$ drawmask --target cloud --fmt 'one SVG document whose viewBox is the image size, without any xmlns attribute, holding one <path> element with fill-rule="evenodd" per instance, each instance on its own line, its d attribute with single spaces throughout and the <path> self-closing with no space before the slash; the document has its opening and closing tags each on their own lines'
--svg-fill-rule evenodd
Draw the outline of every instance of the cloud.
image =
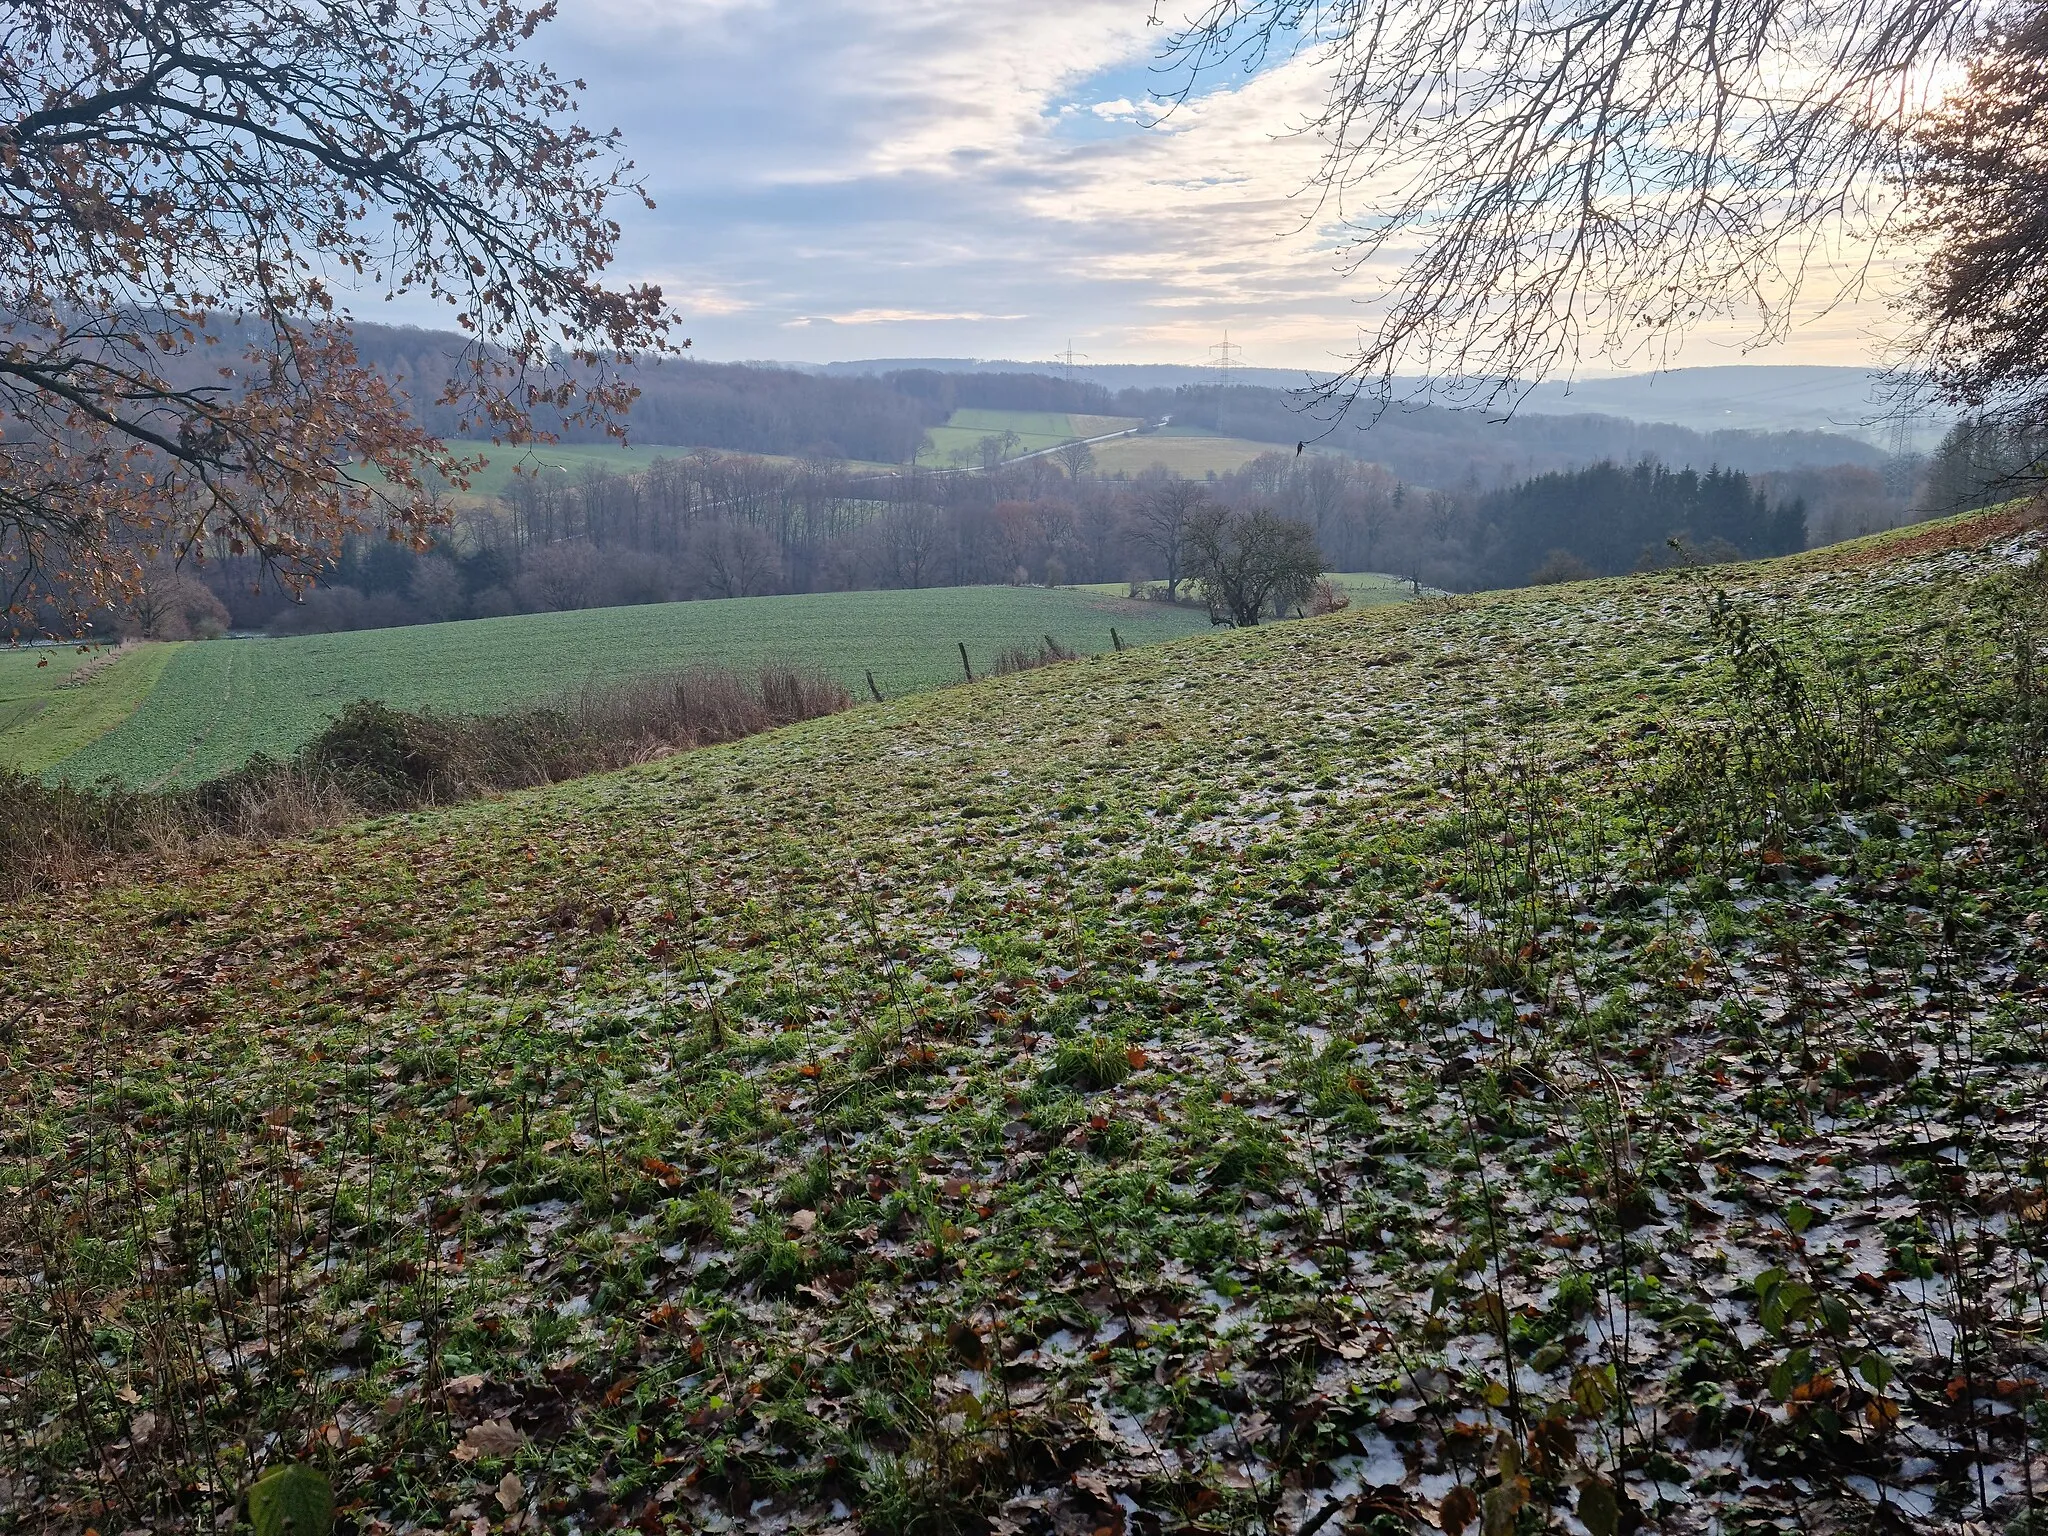
<svg viewBox="0 0 2048 1536">
<path fill-rule="evenodd" d="M 1172 111 L 1173 103 L 1145 98 L 1135 103 L 1122 97 L 1115 100 L 1095 102 L 1086 109 L 1095 116 L 1107 122 L 1128 122 L 1141 123 L 1148 127 L 1156 126 L 1164 122 Z M 1079 107 L 1069 106 L 1062 111 L 1078 110 Z"/>
<path fill-rule="evenodd" d="M 1147 27 L 1143 0 L 1049 0 L 1037 6 L 966 0 L 568 0 L 540 46 L 565 74 L 587 80 L 582 113 L 598 127 L 620 126 L 659 208 L 626 208 L 617 277 L 661 281 L 706 357 L 836 356 L 835 335 L 881 336 L 901 355 L 1049 356 L 1071 340 L 1098 361 L 1200 361 L 1227 326 L 1254 365 L 1326 367 L 1345 353 L 1387 268 L 1348 272 L 1340 209 L 1312 192 L 1323 145 L 1297 130 L 1322 104 L 1326 83 L 1315 61 L 1301 57 L 1211 82 L 1175 105 L 1183 81 L 1154 66 L 1162 29 Z"/>
<path fill-rule="evenodd" d="M 909 309 L 870 308 L 837 314 L 799 317 L 783 323 L 793 327 L 821 324 L 850 326 L 928 322 L 1007 322 L 1027 318 L 1021 314 L 996 315 L 975 311 L 928 311 Z"/>
</svg>

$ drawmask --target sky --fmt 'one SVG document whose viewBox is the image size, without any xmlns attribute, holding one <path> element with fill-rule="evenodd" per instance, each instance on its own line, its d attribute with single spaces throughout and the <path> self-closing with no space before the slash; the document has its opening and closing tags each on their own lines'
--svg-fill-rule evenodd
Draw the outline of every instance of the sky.
<svg viewBox="0 0 2048 1536">
<path fill-rule="evenodd" d="M 1146 0 L 566 0 L 538 48 L 562 73 L 587 81 L 582 114 L 593 126 L 621 128 L 658 209 L 629 212 L 616 278 L 660 282 L 702 359 L 824 362 L 877 357 L 1051 358 L 1071 346 L 1089 362 L 1204 363 L 1227 334 L 1249 366 L 1325 369 L 1342 363 L 1372 283 L 1342 272 L 1339 222 L 1313 188 L 1321 146 L 1296 129 L 1322 98 L 1323 82 L 1311 58 L 1200 81 L 1185 104 L 1171 102 L 1187 81 L 1157 59 L 1171 26 L 1149 26 Z M 1864 363 L 1873 355 L 1868 306 L 1804 323 L 1787 344 L 1748 354 L 1734 332 L 1700 337 L 1678 362 Z"/>
</svg>

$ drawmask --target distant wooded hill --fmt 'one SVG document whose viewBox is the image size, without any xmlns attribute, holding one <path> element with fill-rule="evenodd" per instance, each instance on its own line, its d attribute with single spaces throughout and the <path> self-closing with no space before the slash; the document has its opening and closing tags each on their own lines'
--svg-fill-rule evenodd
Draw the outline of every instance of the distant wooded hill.
<svg viewBox="0 0 2048 1536">
<path fill-rule="evenodd" d="M 1816 431 L 1915 452 L 1931 450 L 1954 416 L 1937 402 L 1909 394 L 1903 381 L 1873 369 L 1834 365 L 1738 364 L 1683 367 L 1650 373 L 1548 382 L 1533 386 L 1515 401 L 1517 415 L 1605 415 L 1632 421 L 1669 424 L 1709 433 L 1733 429 L 1765 432 Z M 1165 391 L 1216 384 L 1215 368 L 1169 364 L 1082 364 L 1071 370 L 1073 378 L 1111 390 Z M 913 367 L 956 373 L 1034 373 L 1067 377 L 1069 371 L 1057 363 L 932 358 L 887 359 L 800 366 L 804 371 L 837 376 L 882 376 Z M 1233 383 L 1294 393 L 1332 376 L 1296 369 L 1239 367 L 1232 372 Z M 1419 378 L 1396 379 L 1394 397 L 1411 405 L 1459 405 L 1451 390 Z"/>
<path fill-rule="evenodd" d="M 1541 474 L 1607 461 L 1634 462 L 1647 456 L 1673 467 L 1724 468 L 1753 473 L 1847 464 L 1876 469 L 1889 456 L 1858 439 L 1827 432 L 1695 431 L 1687 428 L 1602 415 L 1519 415 L 1502 421 L 1478 412 L 1433 406 L 1394 408 L 1376 416 L 1361 412 L 1333 427 L 1301 413 L 1293 396 L 1277 390 L 1236 387 L 1221 391 L 1211 387 L 1142 394 L 1143 401 L 1172 411 L 1176 426 L 1200 426 L 1222 435 L 1289 444 L 1306 438 L 1385 465 L 1406 482 L 1462 492 L 1489 490 Z M 1127 414 L 1134 401 L 1130 392 L 1116 397 Z"/>
<path fill-rule="evenodd" d="M 1015 372 L 960 372 L 932 366 L 901 369 L 880 375 L 830 374 L 769 365 L 701 363 L 670 359 L 633 370 L 641 393 L 628 424 L 636 442 L 791 456 L 814 455 L 892 464 L 910 461 L 926 431 L 962 407 L 1170 418 L 1174 428 L 1288 446 L 1305 439 L 1383 464 L 1406 482 L 1460 492 L 1488 491 L 1541 474 L 1604 461 L 1634 462 L 1648 455 L 1672 467 L 1721 467 L 1755 473 L 1828 465 L 1881 466 L 1887 456 L 1861 440 L 1832 432 L 1701 431 L 1604 415 L 1526 414 L 1500 422 L 1481 412 L 1430 406 L 1357 414 L 1334 427 L 1301 411 L 1298 398 L 1284 390 L 1254 386 L 1127 388 L 1114 393 L 1094 382 Z M 459 335 L 365 324 L 357 330 L 360 354 L 400 383 L 433 429 L 450 435 L 458 424 L 453 413 L 433 403 L 465 343 Z M 563 430 L 566 442 L 599 440 L 594 430 Z"/>
</svg>

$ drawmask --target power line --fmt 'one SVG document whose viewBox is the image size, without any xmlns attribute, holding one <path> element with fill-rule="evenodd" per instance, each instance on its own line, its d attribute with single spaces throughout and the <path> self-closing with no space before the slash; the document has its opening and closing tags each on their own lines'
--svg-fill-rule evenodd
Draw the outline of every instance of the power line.
<svg viewBox="0 0 2048 1536">
<path fill-rule="evenodd" d="M 1222 342 L 1207 348 L 1216 368 L 1216 382 L 1219 390 L 1230 386 L 1232 372 L 1242 366 L 1242 347 L 1230 341 L 1227 328 Z"/>
<path fill-rule="evenodd" d="M 1232 342 L 1226 329 L 1223 340 L 1208 349 L 1214 365 L 1216 377 L 1215 429 L 1219 434 L 1227 435 L 1228 429 L 1225 421 L 1226 405 L 1233 373 L 1242 366 L 1242 347 Z"/>
</svg>

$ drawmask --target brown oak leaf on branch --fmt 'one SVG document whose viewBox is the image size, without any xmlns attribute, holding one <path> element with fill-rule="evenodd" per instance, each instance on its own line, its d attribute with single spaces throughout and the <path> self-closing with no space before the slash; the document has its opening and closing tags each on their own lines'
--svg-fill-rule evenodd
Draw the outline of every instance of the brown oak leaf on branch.
<svg viewBox="0 0 2048 1536">
<path fill-rule="evenodd" d="M 669 317 L 658 287 L 603 285 L 619 236 L 612 199 L 645 196 L 616 134 L 580 126 L 572 87 L 526 53 L 554 9 L 470 0 L 59 0 L 23 0 L 0 15 L 0 605 L 14 623 L 72 623 L 133 599 L 146 569 L 229 554 L 255 555 L 284 582 L 301 586 L 347 535 L 375 530 L 421 546 L 447 517 L 442 493 L 476 465 L 422 428 L 406 386 L 360 361 L 350 339 L 349 298 L 410 294 L 445 303 L 472 343 L 436 399 L 458 413 L 460 435 L 519 442 L 535 435 L 534 416 L 617 428 L 634 395 L 615 367 L 637 353 L 667 350 Z"/>
</svg>

